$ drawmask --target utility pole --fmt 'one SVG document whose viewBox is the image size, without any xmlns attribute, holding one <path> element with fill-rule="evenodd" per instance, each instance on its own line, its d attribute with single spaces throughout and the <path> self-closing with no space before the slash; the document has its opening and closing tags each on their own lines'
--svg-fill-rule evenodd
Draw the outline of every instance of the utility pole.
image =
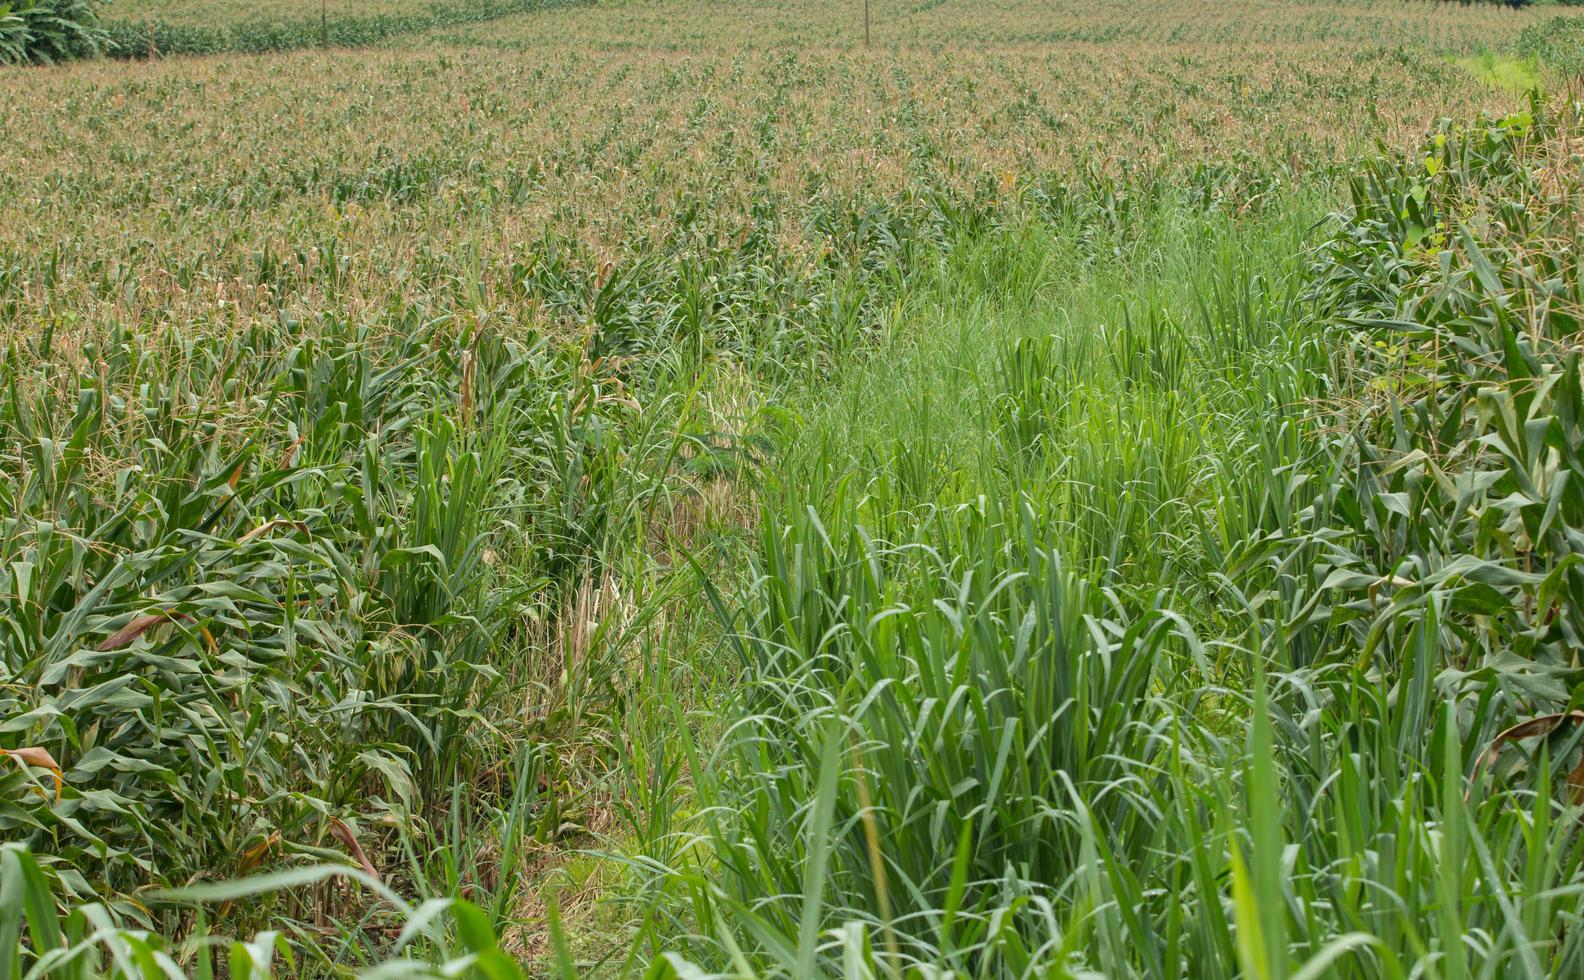
<svg viewBox="0 0 1584 980">
<path fill-rule="evenodd" d="M 321 47 L 327 46 L 327 4 L 328 0 L 321 0 Z"/>
<path fill-rule="evenodd" d="M 864 0 L 864 13 L 865 45 L 866 49 L 870 47 L 870 0 Z"/>
</svg>

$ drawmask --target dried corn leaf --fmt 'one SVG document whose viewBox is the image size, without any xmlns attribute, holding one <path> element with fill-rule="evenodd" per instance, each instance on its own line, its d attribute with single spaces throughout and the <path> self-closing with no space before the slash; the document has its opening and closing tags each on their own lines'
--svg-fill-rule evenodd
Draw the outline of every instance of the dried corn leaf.
<svg viewBox="0 0 1584 980">
<path fill-rule="evenodd" d="M 337 818 L 332 818 L 330 828 L 332 835 L 344 845 L 359 864 L 364 872 L 377 881 L 382 880 L 380 875 L 368 857 L 350 828 L 344 822 Z"/>
<path fill-rule="evenodd" d="M 42 747 L 33 746 L 16 749 L 0 749 L 0 753 L 7 755 L 23 765 L 50 770 L 53 774 L 56 802 L 61 798 L 63 786 L 63 771 L 50 752 Z"/>
</svg>

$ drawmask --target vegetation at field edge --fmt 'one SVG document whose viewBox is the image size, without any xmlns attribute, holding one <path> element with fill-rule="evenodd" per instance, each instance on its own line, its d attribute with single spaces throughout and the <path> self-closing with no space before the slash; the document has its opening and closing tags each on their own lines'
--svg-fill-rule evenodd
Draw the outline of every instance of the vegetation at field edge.
<svg viewBox="0 0 1584 980">
<path fill-rule="evenodd" d="M 0 5 L 0 66 L 33 63 L 46 65 L 78 58 L 102 54 L 110 48 L 111 42 L 99 19 L 100 0 L 14 0 Z"/>
<path fill-rule="evenodd" d="M 644 5 L 558 10 L 408 36 L 398 47 L 0 72 L 8 115 L 0 241 L 0 977 L 313 976 L 1573 976 L 1584 965 L 1578 650 L 1584 614 L 1580 234 L 1584 123 L 1557 55 L 1531 50 L 1553 94 L 1520 97 L 1453 64 L 1551 22 L 1484 6 L 1273 3 L 1207 16 L 1192 4 L 1033 7 L 1012 0 L 972 28 L 953 4 L 880 12 L 880 51 L 854 45 L 846 7 Z"/>
<path fill-rule="evenodd" d="M 347 13 L 347 4 L 336 3 L 334 13 L 314 5 L 292 4 L 263 11 L 248 7 L 228 16 L 222 11 L 210 10 L 207 4 L 173 17 L 159 5 L 131 4 L 132 12 L 107 21 L 104 26 L 109 40 L 108 53 L 125 58 L 212 54 L 228 52 L 259 53 L 315 46 L 352 47 L 377 43 L 405 34 L 464 24 L 470 24 L 557 6 L 580 5 L 584 0 L 455 0 L 445 3 L 422 3 L 386 4 L 352 4 L 357 12 Z"/>
</svg>

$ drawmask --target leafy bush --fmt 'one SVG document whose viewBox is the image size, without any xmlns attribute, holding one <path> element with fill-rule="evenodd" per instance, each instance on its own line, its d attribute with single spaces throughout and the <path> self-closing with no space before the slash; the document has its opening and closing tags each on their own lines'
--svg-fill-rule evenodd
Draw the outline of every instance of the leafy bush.
<svg viewBox="0 0 1584 980">
<path fill-rule="evenodd" d="M 103 53 L 112 46 L 107 32 L 100 24 L 98 8 L 102 0 L 14 0 L 0 5 L 0 64 L 49 64 Z"/>
</svg>

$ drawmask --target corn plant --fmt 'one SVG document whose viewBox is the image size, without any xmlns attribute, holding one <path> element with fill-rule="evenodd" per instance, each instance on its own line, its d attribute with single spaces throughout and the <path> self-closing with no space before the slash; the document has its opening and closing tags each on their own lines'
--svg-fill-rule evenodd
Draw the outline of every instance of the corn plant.
<svg viewBox="0 0 1584 980">
<path fill-rule="evenodd" d="M 0 971 L 6 979 L 71 980 L 91 977 L 118 980 L 169 980 L 173 978 L 223 976 L 256 980 L 299 975 L 303 967 L 283 934 L 267 930 L 248 940 L 223 941 L 199 932 L 178 947 L 147 931 L 122 926 L 101 904 L 80 905 L 63 917 L 56 911 L 61 897 L 51 868 L 14 843 L 0 845 Z M 315 866 L 245 881 L 190 888 L 171 897 L 187 901 L 232 901 L 268 892 L 338 878 L 353 879 L 395 907 L 404 923 L 391 956 L 362 975 L 372 978 L 420 978 L 473 975 L 500 980 L 519 980 L 526 975 L 496 944 L 491 922 L 480 910 L 463 900 L 434 900 L 412 908 L 374 879 L 352 869 Z"/>
<path fill-rule="evenodd" d="M 425 3 L 260 3 L 127 0 L 110 29 L 126 61 L 0 72 L 0 345 L 0 955 L 0 975 L 703 974 L 709 975 L 1567 976 L 1579 972 L 1578 476 L 1578 111 L 1488 86 L 1467 55 L 1503 49 L 1531 17 L 1489 4 L 1058 2 L 876 7 L 873 51 L 857 49 L 840 5 Z M 16 3 L 0 14 L 3 57 L 25 55 Z M 1453 118 L 1405 158 L 1396 148 L 1438 116 Z"/>
<path fill-rule="evenodd" d="M 100 24 L 98 8 L 101 0 L 14 0 L 0 6 L 0 65 L 36 63 L 51 64 L 76 58 L 97 55 L 113 49 L 109 34 Z"/>
</svg>

